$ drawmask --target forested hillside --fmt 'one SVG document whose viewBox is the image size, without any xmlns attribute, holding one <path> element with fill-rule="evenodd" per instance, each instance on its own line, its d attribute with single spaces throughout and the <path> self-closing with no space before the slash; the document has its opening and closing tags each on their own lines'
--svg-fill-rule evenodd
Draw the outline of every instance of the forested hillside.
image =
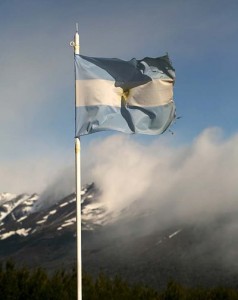
<svg viewBox="0 0 238 300">
<path fill-rule="evenodd" d="M 229 299 L 234 300 L 238 299 L 238 290 L 222 287 L 210 288 L 187 288 L 173 281 L 169 281 L 166 288 L 160 291 L 154 290 L 146 286 L 138 284 L 134 285 L 129 285 L 126 281 L 119 277 L 109 278 L 102 274 L 93 279 L 89 274 L 83 274 L 83 300 L 161 300 L 222 300 Z M 77 300 L 77 288 L 76 271 L 74 268 L 70 271 L 60 270 L 49 276 L 44 269 L 40 268 L 33 270 L 26 268 L 16 268 L 13 262 L 1 263 L 0 270 L 0 300 Z"/>
</svg>

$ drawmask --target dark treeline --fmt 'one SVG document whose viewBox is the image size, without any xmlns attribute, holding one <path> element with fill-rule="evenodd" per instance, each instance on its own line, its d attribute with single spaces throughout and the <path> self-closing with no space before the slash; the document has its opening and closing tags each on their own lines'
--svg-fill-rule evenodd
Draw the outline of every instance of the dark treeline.
<svg viewBox="0 0 238 300">
<path fill-rule="evenodd" d="M 160 292 L 154 290 L 143 285 L 131 285 L 122 279 L 118 277 L 111 279 L 102 274 L 95 279 L 85 273 L 83 276 L 83 300 L 160 300 L 224 300 L 229 299 L 234 300 L 238 299 L 238 290 L 220 287 L 208 289 L 202 288 L 190 288 L 184 287 L 172 281 L 169 282 L 166 289 Z M 0 264 L 0 300 L 77 300 L 76 269 L 68 272 L 61 270 L 56 272 L 52 275 L 48 275 L 47 272 L 40 268 L 33 270 L 26 268 L 16 268 L 13 262 L 8 262 Z"/>
</svg>

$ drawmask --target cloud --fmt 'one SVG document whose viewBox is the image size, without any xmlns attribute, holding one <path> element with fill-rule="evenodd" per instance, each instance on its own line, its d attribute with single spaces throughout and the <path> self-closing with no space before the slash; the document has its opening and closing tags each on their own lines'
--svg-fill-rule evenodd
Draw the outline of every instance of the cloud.
<svg viewBox="0 0 238 300">
<path fill-rule="evenodd" d="M 89 179 L 95 182 L 102 192 L 101 200 L 115 216 L 125 217 L 126 221 L 122 220 L 117 225 L 116 233 L 122 235 L 124 240 L 131 239 L 131 235 L 143 235 L 157 232 L 161 229 L 174 228 L 174 230 L 190 228 L 198 228 L 197 232 L 199 236 L 195 237 L 200 241 L 189 247 L 190 251 L 200 256 L 204 253 L 213 253 L 214 259 L 218 261 L 230 272 L 238 269 L 237 258 L 238 237 L 237 233 L 238 223 L 237 219 L 238 205 L 237 199 L 238 193 L 237 181 L 238 175 L 237 161 L 238 145 L 238 133 L 228 138 L 224 138 L 221 130 L 217 128 L 207 128 L 192 143 L 177 146 L 160 139 L 150 144 L 140 144 L 131 137 L 120 135 L 111 136 L 102 141 L 95 141 L 88 152 L 88 159 L 91 163 L 85 167 L 83 174 Z M 134 213 L 138 218 L 133 219 Z M 143 216 L 139 220 L 138 216 Z M 206 263 L 211 264 L 211 260 Z"/>
<path fill-rule="evenodd" d="M 57 176 L 53 177 L 45 189 L 40 196 L 40 198 L 37 202 L 33 210 L 40 210 L 49 207 L 63 198 L 69 195 L 75 191 L 74 181 L 75 175 L 72 166 L 68 166 L 61 169 Z"/>
<path fill-rule="evenodd" d="M 97 139 L 82 149 L 82 184 L 94 182 L 98 186 L 102 193 L 100 201 L 104 203 L 110 211 L 116 214 L 136 202 L 138 208 L 143 211 L 150 210 L 155 212 L 164 219 L 184 220 L 188 221 L 207 220 L 225 213 L 230 213 L 238 210 L 237 197 L 238 192 L 237 183 L 238 170 L 237 166 L 238 134 L 224 139 L 221 130 L 217 128 L 209 128 L 204 131 L 191 143 L 179 146 L 171 145 L 164 139 L 159 139 L 149 144 L 138 142 L 130 136 L 122 135 L 113 135 L 101 140 Z M 52 203 L 74 191 L 74 180 L 73 153 L 60 151 L 56 154 L 52 153 L 45 156 L 31 157 L 21 161 L 7 162 L 1 166 L 0 173 L 1 190 L 4 191 L 20 193 L 25 192 L 40 192 L 45 203 Z"/>
<path fill-rule="evenodd" d="M 177 230 L 188 224 L 199 224 L 204 223 L 207 228 L 207 232 L 193 250 L 200 255 L 209 249 L 217 248 L 216 255 L 221 263 L 229 269 L 237 267 L 234 263 L 237 259 L 237 232 L 238 224 L 236 216 L 238 211 L 237 197 L 238 193 L 237 183 L 238 173 L 237 163 L 238 143 L 238 134 L 225 138 L 219 128 L 209 128 L 204 131 L 190 143 L 181 145 L 168 144 L 168 140 L 159 138 L 150 143 L 142 143 L 130 136 L 116 134 L 103 139 L 97 138 L 89 145 L 82 148 L 82 179 L 84 183 L 94 182 L 101 191 L 100 200 L 115 217 L 123 211 L 130 218 L 134 210 L 147 214 L 142 223 L 135 228 L 130 228 L 130 234 L 134 233 L 139 234 L 150 233 L 153 229 L 159 230 L 159 224 L 163 228 L 179 224 Z M 40 189 L 41 195 L 39 205 L 34 209 L 41 209 L 50 205 L 74 191 L 74 168 L 70 159 L 66 160 L 61 154 L 48 156 L 44 159 L 26 161 L 15 164 L 8 164 L 0 168 L 0 180 L 1 186 L 8 187 L 7 192 L 12 187 L 10 191 L 22 193 L 30 187 L 32 192 Z M 125 228 L 124 224 L 118 224 L 117 232 L 124 232 Z"/>
<path fill-rule="evenodd" d="M 163 215 L 167 214 L 168 219 L 174 218 L 186 220 L 200 220 L 210 218 L 223 213 L 231 212 L 238 209 L 237 198 L 238 191 L 237 183 L 238 170 L 237 166 L 238 134 L 223 140 L 221 130 L 214 128 L 210 128 L 201 133 L 191 144 L 176 147 L 157 141 L 149 145 L 140 144 L 125 136 L 114 136 L 92 145 L 88 154 L 91 159 L 90 169 L 87 176 L 98 185 L 102 192 L 101 200 L 113 212 L 118 212 L 135 201 L 144 209 L 155 209 Z"/>
</svg>

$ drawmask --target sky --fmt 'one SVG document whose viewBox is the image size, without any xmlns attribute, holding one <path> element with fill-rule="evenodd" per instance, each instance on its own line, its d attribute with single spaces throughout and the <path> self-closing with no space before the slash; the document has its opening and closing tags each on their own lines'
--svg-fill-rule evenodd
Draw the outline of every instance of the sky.
<svg viewBox="0 0 238 300">
<path fill-rule="evenodd" d="M 24 193 L 46 193 L 49 186 L 61 195 L 73 190 L 74 138 L 74 79 L 73 50 L 69 44 L 75 34 L 75 22 L 79 23 L 81 53 L 88 56 L 113 57 L 125 59 L 161 56 L 168 52 L 176 72 L 174 95 L 177 111 L 177 115 L 182 117 L 171 127 L 173 134 L 169 131 L 159 136 L 147 136 L 139 135 L 127 136 L 123 134 L 111 132 L 98 133 L 82 137 L 82 183 L 94 180 L 105 190 L 105 199 L 111 199 L 126 186 L 124 200 L 133 199 L 153 186 L 154 193 L 169 197 L 169 193 L 158 187 L 157 182 L 166 182 L 165 173 L 171 178 L 179 165 L 179 176 L 171 186 L 176 194 L 189 179 L 190 185 L 199 182 L 198 186 L 205 187 L 208 180 L 210 186 L 204 199 L 209 196 L 219 180 L 223 183 L 225 198 L 228 194 L 232 202 L 237 192 L 234 182 L 238 160 L 237 125 L 237 112 L 238 108 L 236 88 L 238 84 L 237 70 L 238 62 L 238 1 L 234 0 L 149 0 L 145 1 L 125 0 L 118 1 L 108 0 L 40 0 L 0 0 L 0 7 L 0 192 Z M 183 198 L 191 197 L 197 190 L 192 189 Z M 209 173 L 207 168 L 214 168 L 217 173 Z M 192 158 L 191 167 L 186 165 Z M 202 145 L 210 145 L 207 150 Z M 119 199 L 116 206 L 121 207 Z"/>
</svg>

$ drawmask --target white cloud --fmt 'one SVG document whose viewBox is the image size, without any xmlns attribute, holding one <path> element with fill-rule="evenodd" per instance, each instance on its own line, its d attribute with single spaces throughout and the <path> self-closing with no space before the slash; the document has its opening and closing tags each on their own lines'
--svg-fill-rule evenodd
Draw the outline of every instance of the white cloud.
<svg viewBox="0 0 238 300">
<path fill-rule="evenodd" d="M 238 170 L 237 166 L 238 136 L 233 136 L 228 139 L 222 139 L 221 130 L 213 128 L 205 130 L 192 144 L 179 147 L 174 147 L 160 143 L 160 140 L 150 145 L 142 145 L 133 141 L 129 137 L 121 136 L 113 136 L 92 146 L 88 157 L 92 158 L 90 169 L 91 180 L 97 184 L 102 191 L 102 200 L 112 212 L 118 211 L 130 205 L 133 201 L 140 200 L 144 208 L 152 208 L 167 214 L 169 218 L 179 218 L 188 220 L 201 219 L 232 211 L 238 208 L 237 199 L 238 191 L 237 182 Z"/>
<path fill-rule="evenodd" d="M 224 139 L 221 130 L 214 128 L 210 128 L 201 133 L 192 143 L 180 146 L 169 145 L 165 140 L 159 138 L 150 144 L 141 144 L 129 136 L 123 135 L 112 135 L 102 140 L 98 139 L 82 149 L 82 179 L 83 183 L 95 182 L 102 192 L 101 200 L 108 208 L 112 212 L 116 214 L 136 201 L 138 209 L 155 212 L 158 219 L 168 222 L 172 220 L 179 220 L 185 222 L 207 220 L 225 213 L 232 213 L 238 210 L 237 196 L 238 192 L 237 182 L 238 172 L 238 134 Z M 3 164 L 0 170 L 0 190 L 14 193 L 31 192 L 40 192 L 42 196 L 42 205 L 47 205 L 73 192 L 74 188 L 73 152 L 53 154 L 36 158 L 31 158 L 21 161 Z"/>
</svg>

